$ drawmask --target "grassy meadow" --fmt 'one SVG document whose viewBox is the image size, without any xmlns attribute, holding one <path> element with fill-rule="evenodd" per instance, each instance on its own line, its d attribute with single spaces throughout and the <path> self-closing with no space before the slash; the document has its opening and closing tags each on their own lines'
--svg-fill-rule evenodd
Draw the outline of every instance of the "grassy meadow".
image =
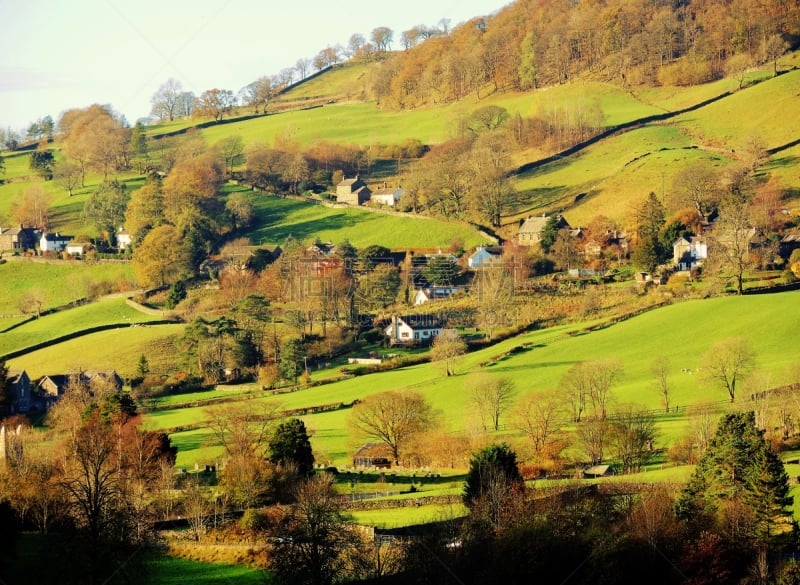
<svg viewBox="0 0 800 585">
<path fill-rule="evenodd" d="M 474 228 L 466 223 L 454 221 L 450 222 L 426 217 L 415 218 L 371 212 L 355 208 L 332 208 L 294 200 L 265 195 L 254 195 L 255 209 L 260 221 L 257 227 L 248 234 L 253 245 L 283 245 L 289 236 L 301 241 L 313 242 L 315 238 L 336 243 L 347 239 L 358 248 L 376 244 L 390 248 L 401 249 L 426 247 L 447 247 L 456 239 L 461 240 L 467 248 L 487 243 L 487 239 Z"/>
<path fill-rule="evenodd" d="M 64 305 L 86 297 L 92 284 L 101 282 L 108 283 L 110 287 L 121 286 L 127 289 L 135 279 L 131 264 L 113 263 L 88 263 L 76 260 L 62 262 L 42 263 L 19 261 L 10 261 L 0 265 L 0 280 L 3 284 L 3 295 L 0 295 L 0 315 L 19 314 L 19 300 L 32 289 L 36 289 L 42 294 L 43 310 Z"/>
<path fill-rule="evenodd" d="M 782 122 L 800 88 L 800 71 L 793 71 L 739 91 L 724 99 L 669 121 L 637 128 L 599 142 L 578 153 L 516 177 L 515 186 L 521 195 L 518 214 L 567 208 L 566 219 L 574 225 L 585 225 L 593 216 L 601 213 L 623 223 L 650 191 L 669 193 L 674 176 L 683 168 L 700 161 L 721 169 L 737 160 L 736 150 L 744 150 L 751 139 L 761 140 L 767 149 L 781 146 L 797 139 L 796 126 Z M 799 178 L 790 170 L 794 155 L 788 151 L 776 155 L 776 160 L 768 163 L 766 168 L 777 167 L 784 188 L 797 187 Z M 731 80 L 718 81 L 710 95 L 696 94 L 695 99 L 720 94 Z M 669 104 L 667 89 L 650 92 L 649 98 Z M 694 92 L 706 91 L 700 85 Z"/>
<path fill-rule="evenodd" d="M 510 378 L 515 384 L 518 397 L 555 391 L 563 375 L 577 362 L 605 358 L 617 358 L 624 366 L 624 372 L 612 392 L 614 405 L 632 404 L 654 410 L 661 408 L 661 399 L 649 369 L 655 355 L 667 355 L 671 362 L 671 403 L 682 411 L 658 417 L 659 435 L 656 446 L 665 446 L 682 436 L 688 427 L 685 408 L 695 404 L 716 403 L 721 412 L 727 400 L 724 390 L 706 385 L 699 374 L 703 354 L 717 341 L 733 336 L 745 336 L 756 352 L 758 369 L 768 374 L 771 386 L 781 385 L 786 369 L 797 364 L 797 354 L 789 340 L 795 338 L 800 321 L 797 311 L 800 292 L 737 298 L 729 297 L 684 302 L 658 309 L 596 331 L 570 336 L 562 335 L 576 326 L 536 331 L 502 342 L 490 348 L 469 354 L 463 358 L 456 376 L 443 377 L 438 364 L 426 364 L 365 376 L 276 396 L 266 396 L 247 403 L 255 408 L 258 402 L 279 403 L 281 408 L 291 409 L 338 402 L 348 403 L 374 393 L 394 389 L 411 388 L 422 393 L 441 414 L 443 428 L 449 431 L 474 432 L 479 425 L 472 414 L 467 391 L 471 374 L 479 371 Z M 345 409 L 303 417 L 313 434 L 312 443 L 319 462 L 347 466 L 360 441 L 351 435 L 347 425 L 349 410 Z M 179 465 L 206 464 L 218 454 L 203 451 L 210 445 L 210 434 L 202 429 L 173 434 L 173 441 L 179 445 Z M 144 423 L 153 429 L 200 423 L 208 418 L 205 407 L 157 411 L 144 416 Z M 523 343 L 529 347 L 481 369 L 479 363 Z M 750 390 L 745 386 L 740 391 L 737 404 L 746 403 Z M 502 423 L 511 425 L 508 416 Z M 511 436 L 508 430 L 500 436 Z"/>
</svg>

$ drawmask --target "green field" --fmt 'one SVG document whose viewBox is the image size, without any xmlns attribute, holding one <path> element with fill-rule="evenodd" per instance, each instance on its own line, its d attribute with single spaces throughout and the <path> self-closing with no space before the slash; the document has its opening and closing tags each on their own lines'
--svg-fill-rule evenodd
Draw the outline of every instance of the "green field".
<svg viewBox="0 0 800 585">
<path fill-rule="evenodd" d="M 135 280 L 131 264 L 107 263 L 102 262 L 93 264 L 71 260 L 61 262 L 43 263 L 10 261 L 0 265 L 0 279 L 3 283 L 3 295 L 0 295 L 0 314 L 19 314 L 20 310 L 18 306 L 20 298 L 32 289 L 39 291 L 43 298 L 43 310 L 64 305 L 86 297 L 91 283 L 106 282 L 113 286 L 121 283 L 124 289 L 130 288 L 130 284 Z"/>
<path fill-rule="evenodd" d="M 300 201 L 263 195 L 255 197 L 255 207 L 260 221 L 258 227 L 248 234 L 254 245 L 283 245 L 289 236 L 304 242 L 312 242 L 317 238 L 324 242 L 341 243 L 345 238 L 358 248 L 376 244 L 395 249 L 445 247 L 457 239 L 461 240 L 467 248 L 483 243 L 487 243 L 487 239 L 474 228 L 462 222 L 382 214 L 354 208 L 331 208 Z"/>
<path fill-rule="evenodd" d="M 522 194 L 519 212 L 525 212 L 568 208 L 565 215 L 572 225 L 585 225 L 594 215 L 603 214 L 623 224 L 649 192 L 669 194 L 674 176 L 685 167 L 701 161 L 720 169 L 735 162 L 738 157 L 736 151 L 744 148 L 751 137 L 761 140 L 767 148 L 781 146 L 799 138 L 796 126 L 780 122 L 793 103 L 800 88 L 800 71 L 794 71 L 745 89 L 719 101 L 666 122 L 644 126 L 599 142 L 574 155 L 520 175 L 516 180 L 516 188 Z M 797 175 L 791 173 L 793 154 L 786 152 L 776 155 L 774 164 L 785 188 L 798 185 Z M 720 84 L 714 92 L 725 87 Z"/>
<path fill-rule="evenodd" d="M 110 324 L 143 323 L 160 319 L 159 317 L 144 314 L 127 305 L 124 298 L 117 298 L 109 300 L 92 303 L 41 317 L 5 333 L 0 338 L 0 354 L 23 348 L 78 331 L 96 326 Z M 72 354 L 79 355 L 86 356 L 92 354 Z"/>
<path fill-rule="evenodd" d="M 459 504 L 451 505 L 425 505 L 399 508 L 349 512 L 348 515 L 356 524 L 373 526 L 385 529 L 397 528 L 447 520 L 466 516 L 468 511 L 464 505 Z"/>
<path fill-rule="evenodd" d="M 617 357 L 624 365 L 624 373 L 613 391 L 613 403 L 619 405 L 631 403 L 649 409 L 660 409 L 661 402 L 650 373 L 650 365 L 655 355 L 664 354 L 671 358 L 671 401 L 674 406 L 683 407 L 680 414 L 660 415 L 658 446 L 668 445 L 687 431 L 686 406 L 701 403 L 725 403 L 727 396 L 723 390 L 706 386 L 696 373 L 703 355 L 714 342 L 733 336 L 746 336 L 756 353 L 758 368 L 770 374 L 772 385 L 781 385 L 787 368 L 797 363 L 797 354 L 789 340 L 795 338 L 800 322 L 800 292 L 737 298 L 729 297 L 685 302 L 654 310 L 604 329 L 575 336 L 562 336 L 570 327 L 532 332 L 464 356 L 457 376 L 444 378 L 436 364 L 425 364 L 357 378 L 259 400 L 279 403 L 281 408 L 291 409 L 338 402 L 349 403 L 374 393 L 393 389 L 412 388 L 422 393 L 441 414 L 444 428 L 450 431 L 464 431 L 474 424 L 465 387 L 469 372 L 482 370 L 496 376 L 505 376 L 514 381 L 519 396 L 553 391 L 570 367 L 579 361 Z M 312 434 L 312 444 L 319 463 L 349 466 L 351 453 L 360 445 L 347 429 L 348 408 L 303 417 Z M 166 428 L 201 422 L 208 419 L 204 407 L 161 411 L 146 415 L 143 420 L 149 428 Z M 202 445 L 208 445 L 209 434 L 202 431 L 190 431 L 172 436 L 181 449 L 178 459 L 185 464 L 207 462 Z M 489 366 L 480 369 L 478 363 L 524 343 L 530 347 Z M 741 390 L 738 403 L 746 402 L 747 390 Z"/>
<path fill-rule="evenodd" d="M 177 324 L 127 328 L 100 332 L 80 337 L 71 341 L 29 353 L 9 361 L 9 367 L 26 370 L 33 380 L 47 374 L 61 373 L 81 369 L 114 369 L 124 378 L 134 377 L 137 372 L 138 361 L 141 355 L 147 355 L 151 373 L 167 375 L 175 372 L 177 356 L 173 346 L 173 339 L 183 334 L 186 325 Z"/>
</svg>

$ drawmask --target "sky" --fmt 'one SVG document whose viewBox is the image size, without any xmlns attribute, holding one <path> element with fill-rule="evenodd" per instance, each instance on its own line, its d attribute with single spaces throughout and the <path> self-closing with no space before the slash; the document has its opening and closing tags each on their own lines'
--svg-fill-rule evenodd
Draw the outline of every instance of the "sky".
<svg viewBox="0 0 800 585">
<path fill-rule="evenodd" d="M 171 77 L 181 82 L 184 89 L 197 95 L 210 88 L 229 89 L 237 93 L 242 87 L 264 75 L 272 75 L 304 58 L 311 59 L 327 45 L 346 44 L 352 34 L 359 33 L 369 40 L 372 29 L 385 26 L 394 31 L 394 49 L 400 49 L 400 34 L 416 25 L 436 26 L 442 18 L 449 19 L 451 28 L 476 16 L 492 14 L 512 0 L 403 0 L 395 3 L 384 0 L 215 0 L 73 0 L 0 0 L 0 127 L 21 130 L 37 119 L 50 114 L 56 121 L 64 110 L 96 104 L 110 104 L 131 123 L 150 114 L 150 99 L 161 84 Z"/>
</svg>

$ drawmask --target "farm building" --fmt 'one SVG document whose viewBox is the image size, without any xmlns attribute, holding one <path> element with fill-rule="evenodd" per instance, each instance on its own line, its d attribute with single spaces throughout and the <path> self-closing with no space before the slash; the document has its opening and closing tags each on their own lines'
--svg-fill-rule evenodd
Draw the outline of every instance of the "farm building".
<svg viewBox="0 0 800 585">
<path fill-rule="evenodd" d="M 26 228 L 21 225 L 17 227 L 11 228 L 4 228 L 0 227 L 0 251 L 16 249 L 27 250 L 35 248 L 37 234 L 33 228 Z"/>
<path fill-rule="evenodd" d="M 351 179 L 345 179 L 337 184 L 336 193 L 336 200 L 340 203 L 346 203 L 350 205 L 359 206 L 369 201 L 372 193 L 365 183 L 357 176 Z"/>
<path fill-rule="evenodd" d="M 353 463 L 354 467 L 363 467 L 387 469 L 391 467 L 392 453 L 388 446 L 383 443 L 371 442 L 364 445 L 355 452 L 353 459 Z"/>
</svg>

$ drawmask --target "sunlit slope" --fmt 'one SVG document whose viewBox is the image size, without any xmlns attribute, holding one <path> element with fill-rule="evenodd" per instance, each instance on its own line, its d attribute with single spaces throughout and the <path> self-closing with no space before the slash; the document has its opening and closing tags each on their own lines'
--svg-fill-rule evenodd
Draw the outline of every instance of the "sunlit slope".
<svg viewBox="0 0 800 585">
<path fill-rule="evenodd" d="M 563 210 L 568 220 L 575 225 L 584 225 L 593 215 L 604 214 L 623 223 L 650 191 L 669 195 L 673 177 L 686 166 L 702 161 L 719 168 L 737 162 L 747 141 L 756 137 L 768 148 L 775 148 L 800 138 L 800 126 L 791 122 L 800 110 L 796 95 L 800 90 L 800 71 L 794 71 L 733 94 L 709 105 L 671 120 L 639 127 L 603 140 L 577 153 L 518 176 L 515 184 L 521 195 L 518 213 Z M 800 187 L 800 176 L 788 169 L 781 173 L 783 188 Z M 788 167 L 790 161 L 784 160 L 777 166 Z M 778 153 L 776 159 L 785 158 L 789 153 Z"/>
<path fill-rule="evenodd" d="M 766 373 L 773 386 L 783 383 L 785 370 L 798 362 L 793 342 L 800 327 L 800 292 L 771 295 L 721 298 L 685 302 L 652 311 L 600 330 L 575 336 L 563 335 L 575 326 L 529 333 L 466 356 L 458 367 L 456 376 L 443 377 L 438 364 L 425 364 L 379 374 L 360 377 L 261 400 L 279 402 L 282 408 L 290 409 L 341 402 L 348 403 L 377 392 L 395 389 L 411 388 L 423 394 L 441 412 L 447 431 L 466 431 L 474 424 L 468 389 L 470 372 L 480 372 L 511 378 L 517 389 L 517 396 L 557 391 L 560 380 L 573 365 L 581 361 L 615 358 L 623 364 L 624 372 L 612 393 L 614 404 L 633 403 L 649 409 L 660 409 L 661 399 L 649 368 L 657 355 L 667 355 L 671 360 L 670 379 L 673 405 L 682 407 L 707 402 L 726 402 L 725 390 L 706 384 L 699 374 L 703 356 L 715 342 L 734 336 L 742 336 L 748 340 L 757 355 L 757 368 Z M 304 417 L 314 432 L 314 449 L 327 453 L 339 463 L 346 461 L 346 454 L 353 451 L 353 439 L 347 425 L 348 409 Z M 200 408 L 165 411 L 144 418 L 150 428 L 166 428 L 205 421 L 208 413 Z M 685 425 L 685 419 L 666 418 L 658 423 L 665 434 L 661 441 L 679 434 Z M 478 365 L 523 343 L 527 348 L 484 368 Z M 186 446 L 201 449 L 200 431 L 190 431 Z M 737 402 L 747 402 L 748 388 L 743 384 Z"/>
</svg>

